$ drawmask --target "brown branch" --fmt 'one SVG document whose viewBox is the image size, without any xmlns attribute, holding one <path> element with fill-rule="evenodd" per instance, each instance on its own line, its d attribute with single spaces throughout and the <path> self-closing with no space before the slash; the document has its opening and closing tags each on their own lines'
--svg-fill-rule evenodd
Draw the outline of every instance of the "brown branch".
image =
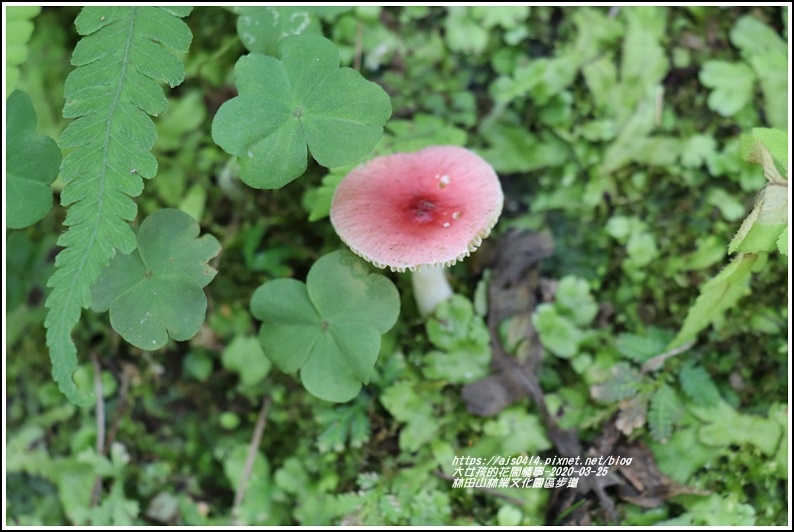
<svg viewBox="0 0 794 532">
<path fill-rule="evenodd" d="M 271 402 L 270 398 L 266 396 L 263 400 L 246 459 L 237 488 L 235 495 L 232 512 L 232 525 L 239 525 L 239 519 L 240 507 L 244 499 L 248 486 L 249 479 L 251 474 L 261 440 L 266 424 L 266 418 Z"/>
</svg>

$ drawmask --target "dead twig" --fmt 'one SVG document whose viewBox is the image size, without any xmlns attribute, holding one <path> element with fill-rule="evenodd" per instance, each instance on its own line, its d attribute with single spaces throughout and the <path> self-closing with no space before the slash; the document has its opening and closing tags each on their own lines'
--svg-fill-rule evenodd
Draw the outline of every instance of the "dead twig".
<svg viewBox="0 0 794 532">
<path fill-rule="evenodd" d="M 263 399 L 262 404 L 249 447 L 246 459 L 235 494 L 232 513 L 232 525 L 239 525 L 239 518 L 240 508 L 245 496 L 248 486 L 249 479 L 251 474 L 261 440 L 266 424 L 266 418 L 271 402 L 271 398 L 267 397 Z"/>
<path fill-rule="evenodd" d="M 660 354 L 646 361 L 641 367 L 641 372 L 646 373 L 658 370 L 667 359 L 685 352 L 689 350 L 694 345 L 695 341 L 691 341 L 678 347 Z"/>
<path fill-rule="evenodd" d="M 548 410 L 545 403 L 544 394 L 535 374 L 528 372 L 526 368 L 519 364 L 515 364 L 516 373 L 515 378 L 523 384 L 538 409 L 547 431 L 549 438 L 553 443 L 560 454 L 565 457 L 577 457 L 583 455 L 583 449 L 575 429 L 564 430 L 560 428 L 555 419 Z M 619 520 L 615 505 L 604 490 L 601 477 L 582 477 L 584 491 L 592 490 L 596 495 L 601 506 L 605 511 L 609 520 L 616 524 Z"/>
</svg>

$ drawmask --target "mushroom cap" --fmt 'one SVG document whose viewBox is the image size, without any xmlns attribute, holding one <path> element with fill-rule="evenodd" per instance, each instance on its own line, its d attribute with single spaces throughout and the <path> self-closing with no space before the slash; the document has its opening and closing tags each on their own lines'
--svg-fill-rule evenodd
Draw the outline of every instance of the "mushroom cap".
<svg viewBox="0 0 794 532">
<path fill-rule="evenodd" d="M 336 188 L 330 212 L 331 222 L 340 238 L 358 255 L 380 268 L 390 267 L 392 271 L 414 270 L 422 265 L 449 266 L 474 252 L 497 222 L 503 206 L 503 195 L 498 177 L 492 167 L 482 158 L 470 151 L 456 146 L 435 146 L 411 153 L 399 153 L 375 158 L 350 172 Z"/>
</svg>

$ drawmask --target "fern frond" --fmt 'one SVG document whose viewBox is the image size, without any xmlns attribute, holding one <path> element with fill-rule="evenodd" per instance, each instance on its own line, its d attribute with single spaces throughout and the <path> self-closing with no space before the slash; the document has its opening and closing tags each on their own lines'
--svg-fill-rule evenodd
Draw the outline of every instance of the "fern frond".
<svg viewBox="0 0 794 532">
<path fill-rule="evenodd" d="M 719 327 L 724 321 L 724 314 L 735 306 L 736 302 L 749 292 L 749 282 L 752 272 L 752 268 L 758 256 L 754 254 L 740 254 L 716 276 L 703 285 L 699 295 L 689 310 L 680 330 L 667 348 L 672 349 L 679 347 L 692 340 L 704 329 L 712 323 Z"/>
<path fill-rule="evenodd" d="M 672 336 L 669 332 L 655 327 L 650 327 L 645 335 L 640 335 L 625 333 L 618 336 L 616 343 L 616 347 L 620 353 L 629 359 L 639 364 L 641 364 L 664 352 Z"/>
<path fill-rule="evenodd" d="M 34 29 L 33 19 L 41 12 L 41 6 L 7 6 L 6 11 L 6 43 L 6 56 L 5 71 L 6 75 L 5 94 L 6 100 L 15 89 L 20 77 L 20 67 L 28 57 L 28 44 Z"/>
<path fill-rule="evenodd" d="M 613 378 L 599 385 L 593 386 L 590 391 L 593 398 L 598 401 L 608 402 L 622 400 L 630 398 L 638 394 L 642 387 L 642 375 L 628 364 L 623 363 L 619 363 L 612 367 L 611 373 Z"/>
<path fill-rule="evenodd" d="M 652 437 L 657 441 L 664 442 L 671 436 L 673 427 L 681 413 L 680 404 L 674 390 L 664 382 L 655 392 L 651 398 L 647 417 L 648 423 Z"/>
<path fill-rule="evenodd" d="M 60 142 L 61 149 L 72 150 L 63 160 L 61 174 L 65 184 L 60 202 L 69 209 L 64 224 L 69 228 L 57 242 L 65 248 L 56 258 L 56 271 L 47 283 L 52 289 L 46 303 L 49 310 L 45 323 L 54 377 L 63 393 L 74 403 L 86 405 L 93 401 L 92 395 L 79 393 L 71 376 L 77 368 L 77 350 L 70 333 L 79 320 L 82 309 L 91 304 L 90 288 L 116 252 L 129 253 L 136 248 L 135 236 L 128 223 L 136 217 L 137 207 L 132 198 L 140 194 L 143 187 L 142 177 L 152 178 L 157 170 L 157 161 L 150 152 L 156 138 L 155 126 L 148 115 L 158 115 L 166 109 L 167 101 L 158 82 L 176 86 L 184 80 L 184 67 L 174 53 L 186 53 L 193 37 L 188 26 L 178 18 L 188 15 L 191 8 L 121 7 L 85 7 L 75 21 L 78 33 L 84 36 L 78 43 L 72 55 L 72 64 L 77 67 L 66 79 L 64 117 L 76 119 L 63 132 Z"/>
<path fill-rule="evenodd" d="M 708 373 L 703 367 L 696 365 L 690 360 L 681 367 L 679 374 L 679 380 L 682 389 L 686 395 L 695 405 L 705 407 L 716 407 L 721 399 L 719 391 Z"/>
</svg>

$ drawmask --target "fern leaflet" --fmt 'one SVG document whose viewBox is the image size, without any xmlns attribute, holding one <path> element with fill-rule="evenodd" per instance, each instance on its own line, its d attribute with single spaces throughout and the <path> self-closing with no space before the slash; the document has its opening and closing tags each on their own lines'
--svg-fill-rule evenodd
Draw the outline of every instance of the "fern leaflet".
<svg viewBox="0 0 794 532">
<path fill-rule="evenodd" d="M 28 44 L 34 29 L 33 19 L 41 12 L 41 6 L 7 6 L 6 10 L 5 27 L 6 42 L 5 85 L 5 98 L 7 99 L 16 87 L 20 77 L 20 67 L 28 57 Z"/>
<path fill-rule="evenodd" d="M 749 292 L 749 282 L 752 272 L 752 268 L 758 256 L 754 254 L 740 254 L 715 277 L 702 286 L 700 293 L 695 302 L 690 308 L 680 330 L 667 348 L 672 349 L 679 347 L 692 340 L 704 329 L 710 324 L 721 325 L 724 320 L 724 313 L 734 307 L 735 303 Z"/>
<path fill-rule="evenodd" d="M 702 367 L 697 365 L 690 360 L 681 367 L 679 374 L 679 380 L 682 389 L 686 395 L 695 405 L 705 407 L 716 407 L 721 399 L 719 391 L 707 371 Z"/>
<path fill-rule="evenodd" d="M 657 441 L 664 442 L 671 436 L 674 424 L 679 416 L 681 411 L 679 403 L 674 390 L 667 384 L 663 383 L 655 392 L 651 398 L 647 418 L 652 437 Z"/>
<path fill-rule="evenodd" d="M 91 304 L 90 287 L 116 252 L 129 253 L 136 248 L 135 236 L 128 223 L 136 217 L 137 207 L 132 198 L 140 194 L 143 187 L 142 177 L 152 178 L 157 170 L 157 161 L 150 152 L 156 138 L 155 127 L 149 115 L 158 115 L 166 109 L 167 101 L 158 82 L 166 82 L 172 87 L 181 83 L 185 75 L 184 67 L 173 53 L 187 53 L 192 37 L 189 27 L 179 18 L 189 15 L 191 7 L 85 7 L 75 21 L 78 33 L 83 36 L 72 54 L 72 64 L 77 67 L 66 79 L 64 117 L 76 119 L 63 132 L 60 142 L 61 149 L 71 150 L 61 164 L 61 174 L 65 184 L 60 201 L 68 210 L 64 224 L 69 227 L 57 243 L 65 248 L 57 257 L 55 272 L 47 283 L 53 289 L 45 303 L 49 309 L 45 324 L 54 378 L 69 400 L 80 405 L 92 404 L 93 396 L 79 392 L 71 376 L 77 368 L 77 350 L 70 332 L 79 320 L 82 309 Z"/>
</svg>

